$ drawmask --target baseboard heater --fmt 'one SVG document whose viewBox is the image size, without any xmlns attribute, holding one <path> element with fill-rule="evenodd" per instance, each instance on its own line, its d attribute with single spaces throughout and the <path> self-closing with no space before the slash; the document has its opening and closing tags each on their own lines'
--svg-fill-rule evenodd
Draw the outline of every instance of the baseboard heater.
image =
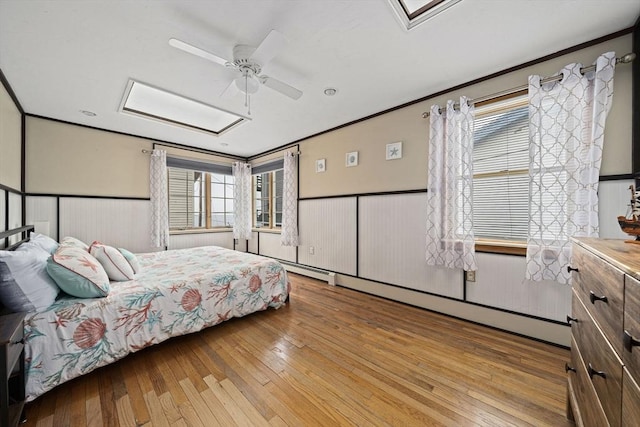
<svg viewBox="0 0 640 427">
<path fill-rule="evenodd" d="M 336 286 L 336 273 L 313 267 L 307 266 L 303 266 L 285 261 L 280 260 L 280 263 L 284 265 L 286 270 L 295 273 L 303 275 L 327 282 L 329 285 Z"/>
</svg>

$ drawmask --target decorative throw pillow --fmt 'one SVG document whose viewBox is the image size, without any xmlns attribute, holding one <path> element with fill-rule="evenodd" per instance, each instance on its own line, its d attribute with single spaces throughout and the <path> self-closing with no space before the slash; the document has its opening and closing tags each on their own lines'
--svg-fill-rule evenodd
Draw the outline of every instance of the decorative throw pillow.
<svg viewBox="0 0 640 427">
<path fill-rule="evenodd" d="M 139 273 L 141 269 L 139 262 L 135 254 L 134 254 L 127 250 L 123 248 L 118 248 L 118 250 L 125 258 L 128 262 L 132 269 L 135 274 Z"/>
<path fill-rule="evenodd" d="M 89 253 L 97 259 L 104 268 L 110 280 L 123 281 L 133 280 L 135 274 L 132 267 L 124 255 L 117 249 L 111 246 L 105 245 L 95 240 L 89 248 Z"/>
<path fill-rule="evenodd" d="M 54 301 L 59 292 L 59 288 L 46 272 L 47 259 L 51 256 L 48 252 L 38 247 L 13 251 L 0 251 L 0 300 L 4 306 L 15 312 L 21 312 L 42 311 L 49 307 Z"/>
<path fill-rule="evenodd" d="M 55 253 L 51 256 L 47 262 L 47 271 L 54 280 L 63 291 L 70 295 L 82 298 L 104 297 L 108 295 L 110 288 L 109 279 L 102 265 L 89 253 L 81 248 L 61 245 Z"/>
<path fill-rule="evenodd" d="M 39 233 L 31 232 L 29 237 L 29 241 L 19 247 L 18 250 L 27 244 L 32 244 L 41 248 L 51 254 L 55 252 L 59 245 L 55 240 L 48 236 Z"/>
<path fill-rule="evenodd" d="M 82 241 L 73 237 L 67 236 L 62 239 L 62 240 L 60 244 L 62 246 L 74 247 L 87 251 L 89 250 L 89 245 L 88 245 Z"/>
</svg>

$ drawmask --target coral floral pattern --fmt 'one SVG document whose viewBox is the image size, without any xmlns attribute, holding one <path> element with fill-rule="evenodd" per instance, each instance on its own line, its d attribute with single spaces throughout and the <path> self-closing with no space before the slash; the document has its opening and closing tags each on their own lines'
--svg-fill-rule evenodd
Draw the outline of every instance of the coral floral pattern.
<svg viewBox="0 0 640 427">
<path fill-rule="evenodd" d="M 270 307 L 280 308 L 288 296 L 289 286 L 285 270 L 278 262 L 267 258 L 216 247 L 202 247 L 137 255 L 141 268 L 135 280 L 111 283 L 111 291 L 106 298 L 86 299 L 63 296 L 44 312 L 28 314 L 25 320 L 25 354 L 27 365 L 27 399 L 31 401 L 48 390 L 64 382 L 122 358 L 128 354 L 175 336 L 198 331 L 234 317 L 238 317 Z"/>
</svg>

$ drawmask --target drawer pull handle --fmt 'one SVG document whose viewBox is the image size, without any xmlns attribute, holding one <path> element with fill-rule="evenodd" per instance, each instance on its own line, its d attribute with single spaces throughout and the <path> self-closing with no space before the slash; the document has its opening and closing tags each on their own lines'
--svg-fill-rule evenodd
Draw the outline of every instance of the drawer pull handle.
<svg viewBox="0 0 640 427">
<path fill-rule="evenodd" d="M 608 299 L 605 295 L 601 296 L 596 295 L 593 291 L 590 291 L 589 298 L 591 303 L 594 304 L 595 304 L 596 301 L 601 301 L 603 302 L 608 303 Z"/>
<path fill-rule="evenodd" d="M 570 371 L 575 373 L 576 372 L 577 372 L 575 368 L 571 367 L 566 361 L 565 366 L 565 372 L 569 372 Z"/>
<path fill-rule="evenodd" d="M 595 377 L 596 375 L 606 379 L 606 373 L 603 371 L 598 371 L 593 368 L 591 364 L 591 363 L 588 364 L 588 368 L 587 370 L 590 378 L 593 379 L 594 375 Z"/>
<path fill-rule="evenodd" d="M 624 346 L 627 351 L 632 352 L 632 348 L 635 346 L 640 346 L 640 340 L 635 339 L 626 329 L 624 332 L 623 340 Z"/>
<path fill-rule="evenodd" d="M 578 268 L 574 268 L 570 266 L 567 266 L 567 272 L 570 273 L 573 271 L 578 272 L 579 272 L 579 269 Z"/>
<path fill-rule="evenodd" d="M 571 325 L 571 322 L 575 322 L 577 323 L 580 321 L 576 318 L 574 318 L 568 315 L 567 314 L 566 319 L 568 324 Z"/>
</svg>

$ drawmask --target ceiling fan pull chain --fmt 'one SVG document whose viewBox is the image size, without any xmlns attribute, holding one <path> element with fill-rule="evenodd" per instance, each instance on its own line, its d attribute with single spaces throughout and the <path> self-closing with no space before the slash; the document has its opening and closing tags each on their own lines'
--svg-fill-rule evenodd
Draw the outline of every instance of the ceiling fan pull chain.
<svg viewBox="0 0 640 427">
<path fill-rule="evenodd" d="M 245 107 L 249 108 L 248 109 L 248 115 L 251 115 L 250 104 L 250 94 L 248 90 L 248 73 L 245 73 Z"/>
</svg>

